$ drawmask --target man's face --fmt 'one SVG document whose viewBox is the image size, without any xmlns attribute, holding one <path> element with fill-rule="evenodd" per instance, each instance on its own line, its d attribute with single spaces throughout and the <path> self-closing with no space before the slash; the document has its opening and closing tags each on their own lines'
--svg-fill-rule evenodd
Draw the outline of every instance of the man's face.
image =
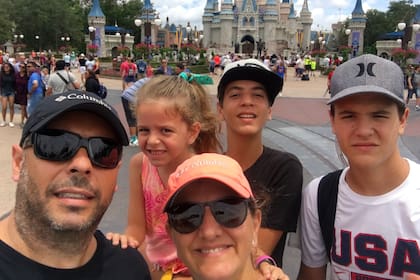
<svg viewBox="0 0 420 280">
<path fill-rule="evenodd" d="M 350 165 L 356 168 L 378 168 L 385 164 L 389 164 L 392 160 L 400 157 L 398 146 L 398 142 L 399 136 L 403 134 L 407 122 L 408 114 L 407 109 L 401 118 L 398 113 L 398 108 L 395 102 L 382 95 L 373 93 L 364 93 L 362 94 L 357 94 L 340 99 L 334 102 L 334 115 L 331 115 L 331 122 L 333 131 L 336 136 L 341 149 L 349 161 Z"/>
<path fill-rule="evenodd" d="M 218 110 L 222 119 L 225 120 L 228 132 L 237 133 L 243 135 L 254 135 L 261 132 L 267 120 L 270 120 L 272 111 L 268 99 L 266 91 L 263 85 L 257 82 L 248 80 L 238 80 L 230 83 L 226 86 L 224 96 L 222 102 L 218 104 Z"/>
<path fill-rule="evenodd" d="M 111 202 L 117 181 L 117 176 L 120 164 L 116 168 L 106 169 L 93 165 L 87 154 L 87 150 L 83 147 L 78 150 L 74 157 L 66 161 L 51 161 L 38 158 L 34 153 L 33 146 L 22 149 L 15 145 L 13 150 L 15 167 L 15 176 L 18 180 L 16 203 L 16 216 L 17 224 L 25 224 L 40 229 L 48 229 L 61 232 L 71 232 L 90 231 L 95 229 L 108 206 Z M 116 140 L 115 135 L 105 120 L 91 113 L 78 111 L 66 113 L 50 123 L 48 128 L 68 131 L 79 135 L 84 138 L 95 137 L 106 137 Z"/>
</svg>

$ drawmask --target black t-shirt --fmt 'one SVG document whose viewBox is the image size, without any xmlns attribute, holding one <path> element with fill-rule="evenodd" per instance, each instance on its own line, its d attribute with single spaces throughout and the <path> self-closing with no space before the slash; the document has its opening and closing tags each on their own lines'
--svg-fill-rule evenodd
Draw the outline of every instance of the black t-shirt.
<svg viewBox="0 0 420 280">
<path fill-rule="evenodd" d="M 282 266 L 282 258 L 284 250 L 286 238 L 286 232 L 295 232 L 300 209 L 302 185 L 303 181 L 302 166 L 297 157 L 289 153 L 272 149 L 265 146 L 262 154 L 251 167 L 244 171 L 244 173 L 251 185 L 253 191 L 256 196 L 267 200 L 262 209 L 262 220 L 261 227 L 276 230 L 280 230 L 285 232 L 274 249 L 271 255 L 275 260 L 279 266 Z"/>
<path fill-rule="evenodd" d="M 113 246 L 104 236 L 99 230 L 94 234 L 97 241 L 97 249 L 90 261 L 81 267 L 73 269 L 59 269 L 46 266 L 33 261 L 18 252 L 0 240 L 0 279 L 3 280 L 29 279 L 34 280 L 112 280 L 118 279 L 131 280 L 151 280 L 146 262 L 138 251 L 132 248 L 123 249 L 119 246 Z"/>
<path fill-rule="evenodd" d="M 85 65 L 86 67 L 86 61 L 88 61 L 84 58 L 80 58 L 79 61 L 79 65 L 84 67 Z"/>
<path fill-rule="evenodd" d="M 95 77 L 90 76 L 86 79 L 85 86 L 86 91 L 91 92 L 97 94 L 99 90 L 100 86 L 99 80 L 94 78 Z"/>
</svg>

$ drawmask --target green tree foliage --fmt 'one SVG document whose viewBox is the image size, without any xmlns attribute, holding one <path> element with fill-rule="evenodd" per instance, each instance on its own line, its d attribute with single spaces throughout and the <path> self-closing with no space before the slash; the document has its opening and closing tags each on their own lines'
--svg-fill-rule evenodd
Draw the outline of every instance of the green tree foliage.
<svg viewBox="0 0 420 280">
<path fill-rule="evenodd" d="M 402 0 L 398 1 L 390 1 L 389 7 L 387 12 L 381 12 L 374 9 L 366 12 L 367 20 L 365 34 L 364 38 L 365 48 L 365 52 L 376 53 L 376 49 L 375 45 L 376 41 L 380 39 L 380 36 L 386 33 L 396 31 L 398 23 L 405 22 L 408 27 L 415 14 L 416 9 L 414 5 L 412 0 Z"/>
<path fill-rule="evenodd" d="M 368 10 L 366 14 L 367 18 L 365 33 L 365 42 L 364 40 L 365 48 L 365 52 L 370 53 L 376 53 L 376 42 L 380 37 L 382 35 L 388 32 L 393 32 L 396 27 L 389 23 L 385 12 L 382 12 L 374 9 L 372 10 Z"/>
<path fill-rule="evenodd" d="M 14 41 L 13 34 L 23 34 L 24 37 L 21 43 L 25 44 L 25 51 L 42 49 L 55 51 L 64 45 L 70 45 L 76 51 L 85 51 L 85 35 L 88 34 L 88 27 L 87 16 L 91 8 L 92 0 L 23 0 L 0 0 L 0 11 L 3 11 L 0 21 L 0 45 L 4 44 L 7 40 Z M 117 22 L 119 26 L 134 32 L 138 32 L 138 28 L 134 25 L 134 19 L 140 15 L 142 6 L 140 0 L 123 1 L 119 0 L 100 0 L 101 7 L 106 17 L 106 25 L 113 25 Z M 61 41 L 61 37 L 69 37 L 71 41 Z M 39 35 L 39 40 L 34 37 Z"/>
<path fill-rule="evenodd" d="M 10 0 L 0 0 L 0 10 L 4 12 L 1 13 L 0 20 L 0 27 L 1 25 L 0 32 L 0 45 L 8 40 L 13 38 L 13 31 L 14 25 L 13 23 L 11 14 L 4 11 L 10 11 L 12 8 L 12 4 Z"/>
</svg>

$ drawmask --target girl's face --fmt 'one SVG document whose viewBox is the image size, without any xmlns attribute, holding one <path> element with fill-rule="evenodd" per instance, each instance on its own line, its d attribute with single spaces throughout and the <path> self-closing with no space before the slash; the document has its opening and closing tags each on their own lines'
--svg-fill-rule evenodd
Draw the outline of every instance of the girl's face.
<svg viewBox="0 0 420 280">
<path fill-rule="evenodd" d="M 173 106 L 166 98 L 161 98 L 157 100 L 147 100 L 138 106 L 137 111 L 137 120 L 139 144 L 142 151 L 149 159 L 153 165 L 158 167 L 170 165 L 173 170 L 186 159 L 190 157 L 194 152 L 191 146 L 196 139 L 200 131 L 200 126 L 198 122 L 190 126 L 185 122 L 180 114 L 174 110 Z"/>
</svg>

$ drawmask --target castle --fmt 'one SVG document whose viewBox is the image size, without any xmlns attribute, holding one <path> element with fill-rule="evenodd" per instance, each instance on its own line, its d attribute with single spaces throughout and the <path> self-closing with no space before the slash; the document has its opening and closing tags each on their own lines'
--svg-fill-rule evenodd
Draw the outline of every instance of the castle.
<svg viewBox="0 0 420 280">
<path fill-rule="evenodd" d="M 210 48 L 213 48 L 222 53 L 233 52 L 259 56 L 265 53 L 269 54 L 276 53 L 276 54 L 289 55 L 293 53 L 299 53 L 308 51 L 310 47 L 311 26 L 313 21 L 308 6 L 307 0 L 304 0 L 302 8 L 300 12 L 300 16 L 297 16 L 292 0 L 283 0 L 280 2 L 276 0 L 222 0 L 220 10 L 218 0 L 207 0 L 204 11 L 203 18 L 203 45 Z"/>
</svg>

